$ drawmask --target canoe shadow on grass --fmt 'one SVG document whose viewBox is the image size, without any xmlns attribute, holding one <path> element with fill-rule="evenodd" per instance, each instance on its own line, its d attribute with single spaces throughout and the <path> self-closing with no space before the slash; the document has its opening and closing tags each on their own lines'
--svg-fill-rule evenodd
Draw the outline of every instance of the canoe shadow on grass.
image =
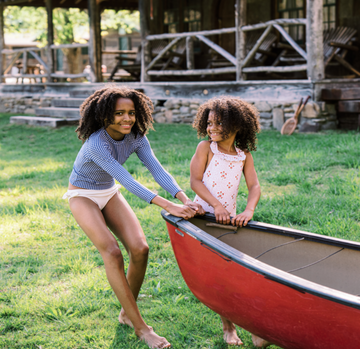
<svg viewBox="0 0 360 349">
<path fill-rule="evenodd" d="M 118 324 L 116 328 L 116 330 L 114 338 L 109 348 L 110 349 L 147 349 L 149 348 L 144 342 L 140 341 L 136 335 L 135 336 L 134 330 L 127 326 Z"/>
</svg>

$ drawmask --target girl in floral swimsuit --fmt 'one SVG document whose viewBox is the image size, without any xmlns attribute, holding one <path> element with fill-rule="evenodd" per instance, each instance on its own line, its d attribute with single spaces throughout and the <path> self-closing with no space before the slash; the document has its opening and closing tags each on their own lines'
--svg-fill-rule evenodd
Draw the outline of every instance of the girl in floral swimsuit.
<svg viewBox="0 0 360 349">
<path fill-rule="evenodd" d="M 214 214 L 218 223 L 229 224 L 236 226 L 245 226 L 252 217 L 260 196 L 260 187 L 250 150 L 256 150 L 256 136 L 260 129 L 257 116 L 258 112 L 254 107 L 238 98 L 227 96 L 211 99 L 200 107 L 193 125 L 197 129 L 198 135 L 203 137 L 208 136 L 210 140 L 200 142 L 192 159 L 190 167 L 190 173 L 191 187 L 197 195 L 193 202 L 200 204 L 206 211 Z M 245 210 L 236 216 L 236 202 L 239 184 L 242 172 L 244 174 L 248 190 L 248 198 Z M 224 339 L 228 344 L 237 345 L 243 344 L 241 340 L 237 335 L 234 324 L 222 316 Z M 256 346 L 265 347 L 269 343 L 253 334 L 253 341 Z"/>
</svg>

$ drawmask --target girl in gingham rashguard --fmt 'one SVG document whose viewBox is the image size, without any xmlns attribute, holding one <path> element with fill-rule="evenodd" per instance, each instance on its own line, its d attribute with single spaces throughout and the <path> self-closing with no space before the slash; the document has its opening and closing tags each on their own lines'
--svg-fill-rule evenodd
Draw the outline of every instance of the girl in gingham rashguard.
<svg viewBox="0 0 360 349">
<path fill-rule="evenodd" d="M 260 187 L 254 165 L 253 159 L 250 150 L 256 150 L 256 136 L 260 129 L 256 109 L 251 105 L 237 98 L 228 96 L 223 96 L 208 101 L 199 108 L 193 127 L 197 129 L 198 135 L 203 137 L 208 136 L 209 140 L 200 142 L 192 159 L 190 167 L 190 173 L 191 187 L 197 195 L 193 202 L 198 203 L 207 211 L 214 214 L 218 223 L 229 224 L 236 226 L 245 226 L 252 217 L 260 196 Z M 249 193 L 246 208 L 242 213 L 236 215 L 236 202 L 239 184 L 242 172 L 244 174 Z M 231 345 L 243 345 L 242 341 L 237 335 L 235 326 L 232 322 L 221 316 L 225 341 Z M 255 346 L 264 347 L 271 344 L 259 337 L 252 335 Z"/>
<path fill-rule="evenodd" d="M 118 190 L 119 185 L 115 185 L 114 178 L 129 191 L 148 202 L 158 205 L 174 215 L 187 219 L 203 211 L 199 205 L 192 202 L 181 189 L 173 178 L 161 165 L 155 156 L 145 135 L 148 129 L 152 127 L 152 114 L 153 106 L 151 100 L 140 92 L 125 88 L 107 87 L 97 91 L 85 100 L 80 109 L 81 117 L 80 124 L 76 131 L 84 143 L 76 158 L 69 182 L 68 190 L 63 199 L 67 198 L 73 215 L 80 226 L 94 244 L 102 256 L 108 280 L 122 307 L 119 317 L 120 323 L 133 327 L 137 336 L 146 342 L 150 348 L 167 348 L 171 345 L 165 338 L 157 335 L 150 326 L 146 325 L 140 314 L 136 302 L 145 274 L 149 249 L 143 231 L 135 214 L 127 202 Z M 159 184 L 174 197 L 181 201 L 183 205 L 175 204 L 155 194 L 133 179 L 130 174 L 122 165 L 132 153 L 136 153 L 139 158 Z M 123 256 L 114 235 L 121 241 L 129 255 L 129 266 L 125 277 Z"/>
</svg>

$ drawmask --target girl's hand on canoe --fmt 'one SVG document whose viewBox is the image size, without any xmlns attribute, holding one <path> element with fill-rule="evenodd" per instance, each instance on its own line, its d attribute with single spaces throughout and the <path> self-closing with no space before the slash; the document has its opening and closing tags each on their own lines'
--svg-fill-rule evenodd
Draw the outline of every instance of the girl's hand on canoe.
<svg viewBox="0 0 360 349">
<path fill-rule="evenodd" d="M 185 204 L 195 211 L 197 215 L 204 215 L 205 213 L 205 211 L 201 205 L 192 201 L 189 199 L 188 199 Z"/>
<path fill-rule="evenodd" d="M 186 205 L 181 205 L 173 203 L 170 203 L 166 209 L 169 213 L 175 216 L 187 219 L 194 217 L 197 212 L 197 211 Z"/>
<path fill-rule="evenodd" d="M 230 214 L 221 204 L 214 207 L 214 212 L 216 220 L 217 223 L 228 224 L 230 224 Z"/>
<path fill-rule="evenodd" d="M 246 209 L 246 210 L 238 215 L 234 218 L 232 218 L 232 222 L 231 220 L 232 225 L 237 226 L 241 226 L 239 227 L 246 226 L 248 222 L 249 221 L 250 221 L 253 216 L 253 211 L 249 209 Z"/>
</svg>

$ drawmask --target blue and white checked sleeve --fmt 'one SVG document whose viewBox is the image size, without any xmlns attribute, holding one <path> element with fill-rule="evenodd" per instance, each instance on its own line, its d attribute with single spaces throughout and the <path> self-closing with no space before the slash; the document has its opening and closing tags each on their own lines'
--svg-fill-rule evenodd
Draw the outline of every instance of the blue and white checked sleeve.
<svg viewBox="0 0 360 349">
<path fill-rule="evenodd" d="M 110 150 L 106 144 L 101 144 L 101 148 L 99 147 L 94 147 L 88 150 L 88 155 L 91 160 L 118 181 L 122 186 L 135 195 L 149 203 L 153 200 L 156 194 L 152 192 L 144 186 L 135 180 L 131 175 L 115 158 L 111 156 Z"/>
<path fill-rule="evenodd" d="M 136 150 L 137 155 L 141 161 L 151 173 L 155 180 L 162 188 L 168 192 L 174 197 L 178 192 L 182 190 L 179 186 L 175 180 L 162 166 L 156 157 L 152 150 L 149 142 L 146 136 L 142 137 L 140 146 Z"/>
</svg>

